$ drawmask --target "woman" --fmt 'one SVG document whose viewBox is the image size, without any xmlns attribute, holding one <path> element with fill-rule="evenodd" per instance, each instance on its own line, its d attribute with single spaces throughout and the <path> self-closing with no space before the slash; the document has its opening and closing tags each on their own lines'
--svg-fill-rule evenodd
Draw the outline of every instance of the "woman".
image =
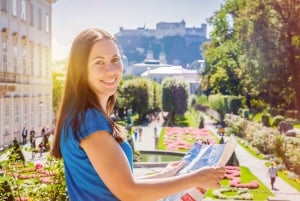
<svg viewBox="0 0 300 201">
<path fill-rule="evenodd" d="M 63 158 L 64 162 L 66 180 L 70 201 L 76 200 L 83 201 L 103 200 L 107 201 L 114 200 L 132 201 L 137 200 L 156 200 L 192 187 L 198 186 L 204 188 L 219 187 L 219 182 L 224 173 L 224 168 L 207 168 L 182 176 L 174 176 L 183 164 L 179 163 L 169 165 L 163 172 L 141 178 L 134 178 L 132 172 L 132 151 L 130 145 L 125 141 L 123 129 L 110 119 L 116 99 L 116 90 L 121 79 L 123 70 L 120 53 L 115 40 L 111 35 L 103 30 L 95 29 L 87 29 L 80 33 L 74 40 L 69 58 L 65 87 L 56 127 L 55 136 L 51 153 L 54 157 Z"/>
</svg>

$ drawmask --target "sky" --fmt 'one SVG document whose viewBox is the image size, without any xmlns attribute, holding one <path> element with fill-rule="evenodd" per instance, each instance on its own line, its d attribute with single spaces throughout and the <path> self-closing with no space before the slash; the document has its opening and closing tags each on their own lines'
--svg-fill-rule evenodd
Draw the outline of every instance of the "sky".
<svg viewBox="0 0 300 201">
<path fill-rule="evenodd" d="M 120 27 L 127 29 L 136 29 L 139 27 L 144 27 L 150 29 L 155 29 L 157 23 L 162 22 L 179 22 L 183 20 L 186 22 L 186 27 L 200 27 L 202 23 L 206 23 L 206 19 L 213 15 L 220 7 L 223 0 L 57 0 L 52 6 L 52 56 L 53 60 L 65 59 L 68 55 L 71 44 L 78 33 L 87 28 L 101 28 L 113 34 L 117 33 Z"/>
</svg>

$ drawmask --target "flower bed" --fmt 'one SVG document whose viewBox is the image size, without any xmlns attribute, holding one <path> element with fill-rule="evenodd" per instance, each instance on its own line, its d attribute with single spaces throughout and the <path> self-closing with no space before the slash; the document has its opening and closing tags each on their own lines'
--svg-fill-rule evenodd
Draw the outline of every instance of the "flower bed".
<svg viewBox="0 0 300 201">
<path fill-rule="evenodd" d="M 249 190 L 245 188 L 237 188 L 223 187 L 225 188 L 221 188 L 213 190 L 213 194 L 216 198 L 220 199 L 237 200 L 253 200 L 253 195 L 249 193 Z M 227 195 L 223 193 L 236 192 L 236 194 L 234 195 Z"/>
<path fill-rule="evenodd" d="M 224 179 L 228 179 L 229 181 L 229 186 L 224 187 L 217 189 L 212 190 L 212 194 L 215 198 L 219 199 L 232 200 L 253 200 L 254 196 L 250 193 L 249 189 L 254 189 L 259 188 L 259 184 L 258 181 L 254 180 L 251 181 L 246 183 L 241 183 L 241 174 L 240 167 L 238 166 L 225 166 L 225 170 Z"/>
<path fill-rule="evenodd" d="M 258 181 L 254 180 L 247 183 L 241 183 L 240 172 L 240 168 L 236 166 L 226 166 L 225 168 L 225 172 L 224 177 L 225 179 L 229 179 L 230 181 L 229 183 L 231 187 L 242 188 L 244 188 L 255 189 L 259 187 L 259 185 Z"/>
<path fill-rule="evenodd" d="M 191 127 L 166 127 L 165 132 L 164 141 L 164 145 L 165 145 L 167 150 L 172 151 L 176 151 L 180 149 L 183 149 L 188 150 L 194 142 L 201 142 L 205 144 L 213 144 L 217 143 L 217 141 L 211 134 L 208 130 L 204 128 L 202 129 Z"/>
</svg>

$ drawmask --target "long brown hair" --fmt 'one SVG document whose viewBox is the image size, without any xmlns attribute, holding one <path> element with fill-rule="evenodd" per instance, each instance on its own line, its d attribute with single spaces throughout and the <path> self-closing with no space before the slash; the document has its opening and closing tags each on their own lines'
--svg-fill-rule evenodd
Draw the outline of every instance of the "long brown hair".
<svg viewBox="0 0 300 201">
<path fill-rule="evenodd" d="M 123 142 L 122 130 L 123 129 L 110 119 L 116 100 L 116 94 L 109 97 L 106 108 L 102 108 L 98 102 L 96 94 L 91 89 L 88 85 L 87 78 L 87 67 L 88 59 L 91 49 L 96 42 L 102 39 L 110 39 L 116 42 L 115 38 L 110 34 L 103 30 L 97 29 L 87 29 L 83 31 L 74 39 L 68 61 L 67 72 L 65 83 L 64 91 L 57 118 L 53 144 L 52 143 L 51 155 L 57 158 L 62 158 L 60 147 L 60 135 L 61 137 L 63 127 L 68 127 L 72 128 L 75 138 L 79 141 L 79 136 L 78 132 L 80 125 L 79 119 L 84 122 L 85 117 L 85 113 L 88 108 L 94 108 L 101 112 L 107 120 L 112 130 L 112 134 L 117 142 Z"/>
</svg>

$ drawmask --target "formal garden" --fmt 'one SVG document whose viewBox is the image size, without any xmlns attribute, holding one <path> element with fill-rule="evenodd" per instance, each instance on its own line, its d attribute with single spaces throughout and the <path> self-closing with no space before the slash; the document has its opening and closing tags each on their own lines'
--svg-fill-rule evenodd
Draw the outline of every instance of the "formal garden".
<svg viewBox="0 0 300 201">
<path fill-rule="evenodd" d="M 2 152 L 2 155 L 7 155 L 7 160 L 1 160 L 1 181 L 2 187 L 0 192 L 1 200 L 68 200 L 64 178 L 62 162 L 54 160 L 48 157 L 44 163 L 25 161 L 22 152 L 25 149 L 16 142 L 12 147 Z M 234 134 L 242 146 L 256 157 L 272 161 L 276 161 L 280 170 L 279 175 L 294 187 L 299 190 L 300 186 L 299 182 L 299 178 L 295 171 L 298 160 L 293 158 L 298 154 L 289 154 L 298 148 L 297 137 L 287 137 L 279 133 L 278 129 L 263 126 L 263 123 L 256 123 L 238 115 L 226 114 L 223 119 L 227 126 L 225 128 L 225 135 Z M 162 129 L 159 141 L 159 149 L 163 150 L 184 152 L 188 151 L 194 142 L 200 142 L 204 144 L 219 144 L 221 138 L 204 127 L 199 129 L 199 119 L 205 114 L 196 110 L 189 110 L 184 116 L 178 115 L 175 119 L 176 126 L 166 126 Z M 217 189 L 211 189 L 204 195 L 208 198 L 215 199 L 266 200 L 272 193 L 262 182 L 251 173 L 247 167 L 239 166 L 238 162 L 233 155 L 226 167 L 226 173 L 221 183 L 223 188 Z M 278 143 L 285 143 L 287 146 L 278 145 Z M 281 150 L 283 146 L 285 150 Z"/>
<path fill-rule="evenodd" d="M 0 200 L 7 201 L 47 201 L 51 200 L 55 201 L 60 200 L 64 201 L 67 200 L 67 194 L 62 161 L 55 160 L 48 156 L 43 162 L 36 161 L 36 162 L 25 160 L 24 152 L 35 152 L 37 150 L 22 146 L 15 140 L 12 146 L 1 152 L 1 160 L 0 165 L 1 169 L 0 186 Z M 48 150 L 46 150 L 45 156 L 49 150 Z"/>
</svg>

